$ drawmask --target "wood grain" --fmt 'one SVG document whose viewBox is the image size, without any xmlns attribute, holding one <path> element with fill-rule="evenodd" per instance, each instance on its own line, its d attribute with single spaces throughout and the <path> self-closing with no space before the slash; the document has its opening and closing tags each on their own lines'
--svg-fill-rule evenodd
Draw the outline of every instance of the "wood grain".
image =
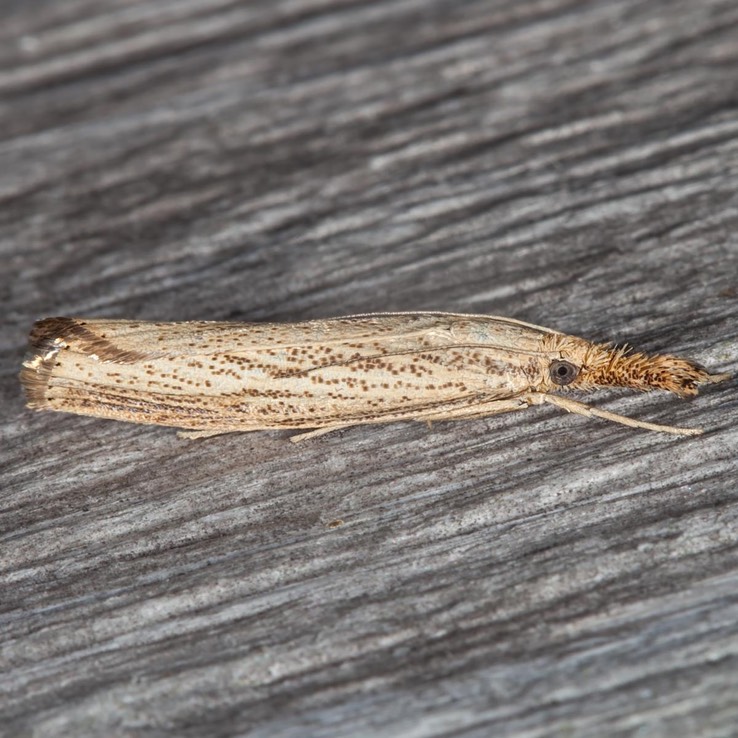
<svg viewBox="0 0 738 738">
<path fill-rule="evenodd" d="M 630 736 L 731 736 L 738 716 L 738 440 L 735 380 L 714 386 L 694 400 L 611 394 L 597 404 L 646 420 L 707 428 L 704 437 L 680 440 L 541 409 L 490 420 L 355 428 L 294 446 L 281 431 L 182 442 L 169 430 L 26 411 L 17 378 L 31 322 L 49 314 L 159 320 L 299 320 L 373 311 L 442 310 L 506 315 L 595 340 L 616 340 L 693 358 L 716 371 L 735 371 L 738 355 L 738 6 L 729 0 L 611 1 L 276 0 L 4 2 L 0 34 L 0 299 L 1 485 L 0 734 L 10 736 Z"/>
</svg>

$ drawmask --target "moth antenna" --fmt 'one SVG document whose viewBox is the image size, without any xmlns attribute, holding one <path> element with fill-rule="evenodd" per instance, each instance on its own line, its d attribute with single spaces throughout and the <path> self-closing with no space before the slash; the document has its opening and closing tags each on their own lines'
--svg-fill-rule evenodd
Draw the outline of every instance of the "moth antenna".
<svg viewBox="0 0 738 738">
<path fill-rule="evenodd" d="M 545 402 L 560 407 L 569 412 L 589 417 L 597 417 L 631 427 L 678 435 L 695 436 L 703 433 L 702 429 L 683 428 L 641 421 L 594 407 L 568 398 L 556 395 L 545 395 Z"/>
</svg>

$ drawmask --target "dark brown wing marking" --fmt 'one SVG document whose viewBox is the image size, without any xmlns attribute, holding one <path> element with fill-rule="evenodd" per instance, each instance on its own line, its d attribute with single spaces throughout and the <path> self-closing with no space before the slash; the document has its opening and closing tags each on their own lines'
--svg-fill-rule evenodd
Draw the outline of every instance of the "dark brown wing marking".
<svg viewBox="0 0 738 738">
<path fill-rule="evenodd" d="M 32 347 L 41 352 L 46 352 L 56 349 L 69 347 L 81 353 L 97 355 L 101 361 L 117 363 L 131 363 L 152 358 L 152 354 L 129 350 L 122 350 L 109 341 L 104 334 L 99 334 L 88 328 L 86 322 L 78 319 L 63 317 L 54 317 L 37 321 L 32 328 L 29 338 Z"/>
</svg>

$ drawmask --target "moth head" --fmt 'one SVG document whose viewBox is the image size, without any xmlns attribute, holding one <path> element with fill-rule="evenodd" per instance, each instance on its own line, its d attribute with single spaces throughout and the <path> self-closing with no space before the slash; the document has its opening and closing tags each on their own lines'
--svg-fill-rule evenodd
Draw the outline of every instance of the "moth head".
<svg viewBox="0 0 738 738">
<path fill-rule="evenodd" d="M 586 361 L 587 349 L 592 345 L 586 341 L 574 337 L 557 335 L 552 340 L 545 353 L 547 357 L 544 361 L 542 369 L 544 375 L 543 382 L 545 386 L 545 391 L 578 390 L 589 389 L 589 384 L 586 380 Z"/>
<path fill-rule="evenodd" d="M 669 391 L 681 397 L 697 395 L 701 384 L 721 381 L 727 378 L 727 374 L 710 374 L 705 368 L 694 362 L 669 355 L 650 355 L 632 351 L 626 346 L 613 346 L 609 344 L 582 344 L 561 345 L 558 358 L 551 358 L 548 369 L 549 380 L 555 389 L 564 388 L 587 390 L 609 387 L 621 387 L 644 391 L 659 389 Z"/>
</svg>

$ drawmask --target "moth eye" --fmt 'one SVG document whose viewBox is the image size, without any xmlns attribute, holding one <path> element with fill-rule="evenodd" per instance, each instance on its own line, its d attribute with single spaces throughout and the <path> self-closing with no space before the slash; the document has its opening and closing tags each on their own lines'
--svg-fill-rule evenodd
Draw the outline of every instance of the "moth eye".
<svg viewBox="0 0 738 738">
<path fill-rule="evenodd" d="M 551 379 L 555 384 L 563 386 L 567 385 L 575 380 L 579 373 L 579 367 L 569 362 L 561 360 L 552 362 L 549 369 L 549 374 Z"/>
</svg>

